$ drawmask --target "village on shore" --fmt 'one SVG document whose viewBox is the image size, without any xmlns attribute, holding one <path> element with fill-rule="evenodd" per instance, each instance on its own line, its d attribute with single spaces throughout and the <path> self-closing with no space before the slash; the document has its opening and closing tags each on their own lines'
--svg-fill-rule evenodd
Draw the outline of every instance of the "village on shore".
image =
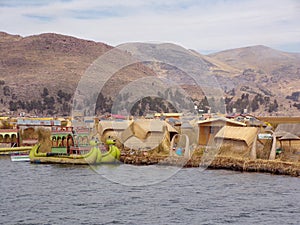
<svg viewBox="0 0 300 225">
<path fill-rule="evenodd" d="M 108 138 L 114 138 L 116 146 L 121 150 L 120 162 L 137 165 L 146 165 L 157 164 L 190 167 L 206 166 L 210 168 L 220 168 L 244 171 L 269 172 L 275 174 L 283 174 L 295 176 L 300 176 L 300 118 L 292 117 L 273 117 L 258 118 L 249 114 L 235 114 L 227 115 L 205 114 L 195 117 L 188 117 L 180 113 L 157 113 L 137 118 L 114 115 L 95 117 L 57 118 L 47 117 L 35 118 L 22 116 L 18 117 L 0 117 L 0 155 L 9 154 L 6 148 L 21 147 L 32 147 L 41 141 L 37 129 L 53 129 L 53 127 L 73 127 L 83 127 L 89 129 L 90 137 L 97 138 L 101 143 L 105 143 Z"/>
</svg>

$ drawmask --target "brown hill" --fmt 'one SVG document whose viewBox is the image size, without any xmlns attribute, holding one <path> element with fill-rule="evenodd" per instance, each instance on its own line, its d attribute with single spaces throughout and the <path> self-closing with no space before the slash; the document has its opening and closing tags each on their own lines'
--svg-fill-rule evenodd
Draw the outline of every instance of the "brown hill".
<svg viewBox="0 0 300 225">
<path fill-rule="evenodd" d="M 0 69 L 1 79 L 0 88 L 0 105 L 3 111 L 8 111 L 9 101 L 25 101 L 40 100 L 45 87 L 49 92 L 49 97 L 52 96 L 56 97 L 59 90 L 63 91 L 63 94 L 73 94 L 81 77 L 92 63 L 100 56 L 114 47 L 102 43 L 80 39 L 69 36 L 51 33 L 48 33 L 26 37 L 18 36 L 0 32 Z M 116 76 L 115 80 L 120 80 L 120 75 L 125 80 L 129 80 L 133 77 L 151 73 L 151 70 L 142 66 L 133 65 L 123 70 Z M 107 91 L 112 93 L 117 82 L 119 81 L 115 81 Z M 72 103 L 68 97 L 69 105 Z"/>
<path fill-rule="evenodd" d="M 267 97 L 270 97 L 272 101 L 276 99 L 279 104 L 279 106 L 277 114 L 286 115 L 294 115 L 299 114 L 299 110 L 291 105 L 298 104 L 298 101 L 291 101 L 288 96 L 299 91 L 300 79 L 300 53 L 291 53 L 275 50 L 265 46 L 260 45 L 258 46 L 254 46 L 229 50 L 224 51 L 208 55 L 208 57 L 222 62 L 240 71 L 238 74 L 233 72 L 230 74 L 235 74 L 229 82 L 224 76 L 219 76 L 220 83 L 223 85 L 224 89 L 230 89 L 235 88 L 237 96 L 241 96 L 243 92 L 251 95 L 260 94 Z M 256 114 L 264 114 L 266 110 L 265 108 L 261 108 Z"/>
<path fill-rule="evenodd" d="M 293 73 L 297 72 L 297 63 L 299 63 L 300 58 L 300 54 L 295 53 L 291 53 L 279 51 L 262 45 L 253 46 L 222 51 L 217 53 L 209 54 L 208 57 L 219 60 L 235 68 L 242 69 L 249 68 L 257 70 L 261 70 L 266 73 L 271 73 L 274 71 L 279 70 L 284 68 L 288 68 L 292 71 L 294 69 Z"/>
<path fill-rule="evenodd" d="M 203 96 L 203 92 L 197 92 L 186 72 L 195 72 L 202 77 L 202 81 L 205 82 L 205 76 L 216 75 L 219 84 L 222 88 L 230 106 L 228 112 L 234 107 L 239 106 L 241 96 L 247 94 L 249 108 L 251 112 L 250 102 L 257 96 L 267 100 L 254 110 L 254 114 L 265 115 L 275 112 L 269 109 L 275 99 L 279 103 L 275 113 L 282 115 L 294 115 L 299 114 L 300 102 L 300 54 L 282 52 L 263 46 L 255 46 L 228 50 L 208 55 L 204 55 L 192 50 L 188 50 L 183 54 L 179 46 L 168 44 L 152 45 L 135 45 L 134 48 L 146 48 L 150 51 L 154 48 L 163 49 L 161 56 L 173 54 L 174 65 L 156 62 L 132 65 L 117 72 L 115 77 L 109 80 L 107 87 L 103 90 L 109 95 L 115 95 L 130 82 L 145 76 L 155 76 L 170 79 L 179 84 L 194 98 Z M 68 95 L 73 95 L 80 79 L 90 65 L 100 56 L 114 48 L 103 43 L 79 39 L 63 35 L 50 33 L 24 37 L 0 32 L 0 106 L 3 111 L 7 111 L 11 102 L 41 100 L 45 88 L 49 89 L 49 97 L 54 96 L 56 101 L 55 105 L 57 113 L 62 112 L 64 101 L 68 101 L 69 107 L 72 103 Z M 187 71 L 183 71 L 175 65 L 186 65 Z M 61 89 L 60 97 L 56 96 Z M 44 100 L 51 102 L 49 98 Z M 62 104 L 57 104 L 58 100 Z"/>
<path fill-rule="evenodd" d="M 82 40 L 73 37 L 49 33 L 22 38 L 6 34 L 3 43 L 1 37 L 0 48 L 0 72 L 5 83 L 12 89 L 18 89 L 18 96 L 22 97 L 27 96 L 29 87 L 32 91 L 37 90 L 36 94 L 46 86 L 51 90 L 55 87 L 57 89 L 63 89 L 69 91 L 73 90 L 81 75 L 86 69 L 96 58 L 112 48 L 112 47 L 105 44 Z"/>
</svg>

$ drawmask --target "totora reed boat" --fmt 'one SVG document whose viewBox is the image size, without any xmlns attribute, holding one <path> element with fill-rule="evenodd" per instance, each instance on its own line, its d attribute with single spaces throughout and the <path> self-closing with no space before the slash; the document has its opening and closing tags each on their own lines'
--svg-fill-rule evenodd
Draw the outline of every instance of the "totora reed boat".
<svg viewBox="0 0 300 225">
<path fill-rule="evenodd" d="M 70 127 L 59 128 L 57 127 L 52 129 L 50 140 L 51 140 L 51 152 L 43 153 L 45 152 L 39 152 L 41 145 L 40 143 L 35 145 L 31 150 L 29 156 L 30 162 L 35 163 L 45 163 L 68 164 L 82 164 L 80 165 L 89 164 L 114 163 L 118 162 L 120 155 L 120 151 L 115 145 L 115 140 L 110 138 L 106 139 L 106 147 L 104 144 L 100 145 L 101 149 L 99 149 L 99 142 L 97 138 L 89 141 L 89 131 L 86 129 L 76 129 L 76 130 Z"/>
<path fill-rule="evenodd" d="M 97 161 L 101 159 L 101 153 L 98 147 L 97 146 L 97 142 L 95 141 L 90 141 L 91 149 L 88 153 L 84 154 L 79 154 L 57 153 L 53 152 L 45 153 L 41 153 L 38 151 L 40 147 L 40 144 L 35 145 L 31 150 L 29 156 L 31 164 L 32 163 L 46 163 L 67 164 L 81 164 L 79 165 L 95 164 L 96 162 Z"/>
</svg>

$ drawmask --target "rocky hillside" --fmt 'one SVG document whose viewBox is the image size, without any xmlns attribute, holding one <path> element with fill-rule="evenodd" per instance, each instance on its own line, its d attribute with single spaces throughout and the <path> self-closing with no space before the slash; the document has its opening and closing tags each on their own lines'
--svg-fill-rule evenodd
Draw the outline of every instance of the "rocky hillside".
<svg viewBox="0 0 300 225">
<path fill-rule="evenodd" d="M 72 105 L 72 98 L 79 81 L 89 66 L 100 56 L 114 48 L 103 43 L 79 39 L 68 36 L 50 33 L 24 37 L 0 32 L 0 101 L 1 113 L 5 114 L 9 111 L 19 112 L 23 111 L 39 115 L 68 114 Z M 300 107 L 300 54 L 282 52 L 263 46 L 255 46 L 228 50 L 208 55 L 203 55 L 193 50 L 189 50 L 192 57 L 175 56 L 177 52 L 173 45 L 167 44 L 162 46 L 175 53 L 174 58 L 188 64 L 190 68 L 197 70 L 202 74 L 215 76 L 224 93 L 224 99 L 213 99 L 226 103 L 227 112 L 231 113 L 235 107 L 238 113 L 246 109 L 256 115 L 299 115 Z M 207 103 L 207 99 L 203 99 L 203 92 L 196 89 L 188 76 L 181 70 L 173 66 L 156 62 L 152 63 L 147 62 L 143 65 L 139 63 L 125 68 L 117 72 L 113 79 L 109 79 L 104 95 L 99 98 L 97 102 L 102 109 L 110 106 L 111 100 L 108 96 L 115 98 L 117 93 L 130 82 L 145 76 L 158 76 L 164 78 L 171 79 L 182 86 L 195 101 L 199 108 L 206 110 L 213 107 Z M 151 102 L 148 98 L 145 109 L 158 100 L 156 99 Z M 166 90 L 162 90 L 162 99 L 167 94 Z M 148 47 L 155 48 L 155 44 Z M 167 107 L 153 107 L 157 109 Z M 172 96 L 173 92 L 168 94 Z"/>
<path fill-rule="evenodd" d="M 80 39 L 59 34 L 49 33 L 25 37 L 0 32 L 0 103 L 1 111 L 4 115 L 9 111 L 24 111 L 39 115 L 64 114 L 69 111 L 72 104 L 72 97 L 80 79 L 90 65 L 100 56 L 114 47 L 102 43 Z M 120 86 L 120 79 L 126 77 L 129 81 L 131 76 L 136 77 L 153 73 L 148 67 L 137 65 L 133 65 L 119 72 L 110 82 L 110 89 L 106 90 L 109 94 L 113 94 L 114 86 Z"/>
<path fill-rule="evenodd" d="M 264 99 L 260 102 L 268 102 L 273 104 L 276 99 L 277 105 L 276 110 L 270 109 L 268 104 L 260 104 L 258 109 L 254 110 L 256 114 L 263 115 L 269 113 L 275 115 L 299 115 L 299 104 L 297 96 L 300 89 L 300 53 L 289 53 L 276 50 L 263 46 L 254 46 L 229 50 L 208 55 L 208 57 L 226 64 L 236 69 L 229 74 L 222 72 L 214 73 L 218 76 L 220 83 L 223 87 L 225 92 L 229 98 L 233 98 L 233 101 L 240 99 L 242 95 L 247 96 L 253 100 L 254 98 L 259 99 Z M 248 110 L 253 111 L 250 105 Z"/>
</svg>

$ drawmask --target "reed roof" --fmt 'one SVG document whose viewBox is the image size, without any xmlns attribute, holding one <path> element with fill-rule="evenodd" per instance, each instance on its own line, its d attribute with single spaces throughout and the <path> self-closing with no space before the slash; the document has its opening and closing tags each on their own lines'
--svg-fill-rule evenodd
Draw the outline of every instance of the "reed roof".
<svg viewBox="0 0 300 225">
<path fill-rule="evenodd" d="M 227 126 L 223 126 L 217 134 L 216 133 L 215 139 L 221 139 L 234 140 L 243 141 L 249 146 L 252 144 L 257 134 L 258 130 L 258 128 L 254 127 L 239 127 Z"/>
<path fill-rule="evenodd" d="M 151 132 L 151 134 L 155 133 L 159 133 L 161 134 L 167 131 L 167 132 L 171 133 L 173 132 L 178 133 L 178 131 L 172 126 L 165 121 L 163 121 L 156 119 L 151 120 L 147 119 L 141 119 L 134 121 L 132 125 L 131 124 L 132 133 L 137 137 L 141 139 L 144 139 L 148 137 Z"/>
<path fill-rule="evenodd" d="M 146 150 L 150 150 L 155 148 L 159 146 L 160 143 L 162 143 L 164 136 L 162 133 L 151 133 L 147 138 L 142 140 L 135 136 L 132 136 L 125 141 L 124 145 L 129 148 L 138 150 L 141 149 Z"/>
<path fill-rule="evenodd" d="M 132 122 L 133 121 L 125 120 L 119 121 L 109 120 L 105 120 L 103 121 L 99 121 L 99 124 L 98 124 L 100 135 L 103 135 L 104 132 L 108 130 L 119 131 L 123 131 L 127 129 L 130 125 Z"/>
<path fill-rule="evenodd" d="M 284 132 L 292 133 L 293 134 L 299 137 L 300 137 L 300 124 L 298 123 L 285 123 L 283 124 L 279 124 L 275 130 L 275 133 Z"/>
<path fill-rule="evenodd" d="M 280 138 L 278 139 L 282 141 L 283 140 L 300 140 L 300 138 L 298 136 L 291 133 L 287 133 Z"/>
</svg>

